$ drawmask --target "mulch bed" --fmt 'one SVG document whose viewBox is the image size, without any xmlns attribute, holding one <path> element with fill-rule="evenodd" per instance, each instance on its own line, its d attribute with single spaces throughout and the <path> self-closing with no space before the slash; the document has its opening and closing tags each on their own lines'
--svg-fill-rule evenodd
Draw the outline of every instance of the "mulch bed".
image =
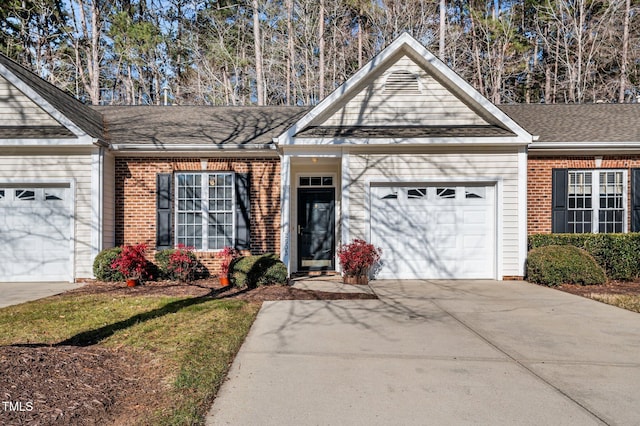
<svg viewBox="0 0 640 426">
<path fill-rule="evenodd" d="M 162 367 L 127 348 L 107 349 L 95 346 L 82 347 L 76 346 L 15 345 L 0 347 L 0 425 L 47 425 L 54 424 L 77 425 L 133 424 L 149 403 L 160 409 L 163 403 L 159 399 L 162 394 Z M 88 282 L 83 286 L 65 293 L 81 295 L 96 294 L 129 295 L 134 296 L 157 295 L 236 299 L 254 302 L 278 300 L 306 300 L 375 299 L 372 295 L 360 293 L 330 293 L 296 289 L 289 286 L 269 286 L 248 290 L 232 288 L 220 288 L 216 279 L 210 279 L 187 284 L 168 281 L 150 282 L 131 288 L 122 283 Z"/>
<path fill-rule="evenodd" d="M 566 284 L 556 287 L 560 290 L 573 294 L 587 297 L 591 294 L 608 294 L 631 295 L 640 295 L 640 281 L 632 282 L 624 282 L 612 281 L 602 285 L 591 285 L 585 286 L 569 284 Z"/>
</svg>

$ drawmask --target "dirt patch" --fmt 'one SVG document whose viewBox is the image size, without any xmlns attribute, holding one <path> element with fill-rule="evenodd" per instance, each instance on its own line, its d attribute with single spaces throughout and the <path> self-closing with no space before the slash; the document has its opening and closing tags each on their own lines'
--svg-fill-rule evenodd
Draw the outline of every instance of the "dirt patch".
<svg viewBox="0 0 640 426">
<path fill-rule="evenodd" d="M 61 424 L 70 425 L 133 424 L 149 404 L 159 408 L 164 405 L 161 399 L 164 373 L 161 367 L 127 348 L 109 349 L 98 347 L 16 345 L 0 347 L 0 425 L 40 425 Z M 231 287 L 220 288 L 216 279 L 184 284 L 170 281 L 150 282 L 131 288 L 122 283 L 88 282 L 83 286 L 65 293 L 78 295 L 103 294 L 141 296 L 149 295 L 156 296 L 162 295 L 184 297 L 209 297 L 218 299 L 237 299 L 255 302 L 278 300 L 325 300 L 348 299 L 376 299 L 373 295 L 361 293 L 331 293 L 298 289 L 288 286 L 268 286 L 250 290 L 242 290 Z"/>
<path fill-rule="evenodd" d="M 559 290 L 582 296 L 587 297 L 591 294 L 607 294 L 630 295 L 640 295 L 640 281 L 636 282 L 624 282 L 612 281 L 602 285 L 591 285 L 585 286 L 570 284 L 565 284 L 557 287 Z"/>
</svg>

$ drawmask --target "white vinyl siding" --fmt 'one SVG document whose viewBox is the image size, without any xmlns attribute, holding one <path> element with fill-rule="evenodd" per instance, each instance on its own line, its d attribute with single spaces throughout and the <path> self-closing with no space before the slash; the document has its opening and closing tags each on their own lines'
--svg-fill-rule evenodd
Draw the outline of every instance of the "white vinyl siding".
<svg viewBox="0 0 640 426">
<path fill-rule="evenodd" d="M 488 123 L 443 86 L 410 58 L 405 56 L 400 59 L 392 66 L 374 79 L 341 108 L 330 114 L 327 119 L 320 118 L 314 121 L 312 125 L 332 126 L 349 125 L 371 126 L 382 125 L 484 125 Z M 420 93 L 414 93 L 414 91 L 396 90 L 385 85 L 387 78 L 398 72 L 409 73 L 418 77 Z"/>
<path fill-rule="evenodd" d="M 74 233 L 75 245 L 74 261 L 75 267 L 74 278 L 88 278 L 92 276 L 91 224 L 92 218 L 91 187 L 91 157 L 89 153 L 82 155 L 35 155 L 13 156 L 0 156 L 0 184 L 10 182 L 30 183 L 41 183 L 65 181 L 75 181 L 75 194 L 71 194 L 75 201 L 71 214 L 74 219 Z M 63 250 L 70 251 L 70 246 L 59 248 Z"/>
<path fill-rule="evenodd" d="M 115 244 L 115 184 L 116 180 L 115 175 L 115 157 L 109 154 L 105 154 L 104 158 L 103 197 L 103 246 L 101 249 L 113 247 Z"/>
<path fill-rule="evenodd" d="M 0 103 L 0 125 L 5 126 L 59 126 L 60 124 L 46 112 L 14 86 L 4 78 L 0 76 L 0 99 L 3 99 Z"/>
<path fill-rule="evenodd" d="M 419 154 L 349 154 L 350 175 L 353 179 L 349 184 L 349 216 L 350 238 L 369 238 L 367 231 L 368 187 L 371 182 L 430 182 L 453 183 L 469 181 L 501 179 L 496 188 L 498 235 L 498 240 L 501 244 L 501 251 L 497 256 L 502 259 L 502 274 L 508 276 L 520 275 L 518 265 L 519 260 L 518 187 L 518 153 L 514 152 L 494 152 L 452 153 L 438 152 Z"/>
</svg>

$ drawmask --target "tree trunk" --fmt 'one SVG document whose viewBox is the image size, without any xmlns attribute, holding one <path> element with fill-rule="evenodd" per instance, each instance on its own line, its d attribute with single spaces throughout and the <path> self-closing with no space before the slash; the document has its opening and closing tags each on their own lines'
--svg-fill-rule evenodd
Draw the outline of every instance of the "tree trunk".
<svg viewBox="0 0 640 426">
<path fill-rule="evenodd" d="M 446 0 L 440 0 L 440 4 L 439 9 L 440 9 L 439 36 L 439 57 L 443 62 L 445 59 L 445 45 L 446 23 Z"/>
<path fill-rule="evenodd" d="M 260 29 L 259 25 L 260 21 L 259 16 L 258 0 L 252 0 L 253 14 L 253 31 L 254 39 L 255 61 L 256 83 L 257 104 L 261 106 L 265 104 L 264 95 L 263 69 L 262 66 L 263 61 L 262 54 L 260 33 Z"/>
<path fill-rule="evenodd" d="M 628 49 L 629 45 L 629 32 L 630 0 L 626 0 L 625 5 L 625 12 L 623 28 L 622 51 L 621 65 L 620 82 L 618 101 L 620 103 L 624 103 L 625 99 L 625 95 L 627 76 Z"/>
<path fill-rule="evenodd" d="M 320 101 L 324 98 L 325 84 L 325 42 L 324 37 L 325 25 L 324 21 L 325 17 L 325 0 L 320 0 L 319 9 L 319 18 L 318 35 L 319 57 L 318 74 L 319 72 L 319 84 L 318 101 Z"/>
</svg>

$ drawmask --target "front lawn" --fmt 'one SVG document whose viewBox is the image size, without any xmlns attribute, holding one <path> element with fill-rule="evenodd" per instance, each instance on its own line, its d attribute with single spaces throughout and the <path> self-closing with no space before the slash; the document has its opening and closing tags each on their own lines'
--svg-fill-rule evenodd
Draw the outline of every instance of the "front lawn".
<svg viewBox="0 0 640 426">
<path fill-rule="evenodd" d="M 635 312 L 640 313 L 640 295 L 630 295 L 610 294 L 606 294 L 592 293 L 588 296 L 595 300 L 612 305 L 617 306 L 617 307 Z"/>
<path fill-rule="evenodd" d="M 64 294 L 0 310 L 0 394 L 7 403 L 7 409 L 0 408 L 0 424 L 66 424 L 186 425 L 201 424 L 236 353 L 256 316 L 263 300 L 302 300 L 368 299 L 376 296 L 363 293 L 330 293 L 299 289 L 284 285 L 265 286 L 254 289 L 219 288 L 217 280 L 202 280 L 187 284 L 168 281 L 150 282 L 129 289 L 122 283 L 93 282 Z"/>
<path fill-rule="evenodd" d="M 108 293 L 83 295 L 70 294 L 0 309 L 0 368 L 3 373 L 0 383 L 0 392 L 4 400 L 15 401 L 14 410 L 0 410 L 0 423 L 6 424 L 39 422 L 73 424 L 89 420 L 94 423 L 183 424 L 199 423 L 210 406 L 232 360 L 243 341 L 259 309 L 259 303 L 236 300 L 220 300 L 204 297 L 129 296 Z"/>
</svg>

